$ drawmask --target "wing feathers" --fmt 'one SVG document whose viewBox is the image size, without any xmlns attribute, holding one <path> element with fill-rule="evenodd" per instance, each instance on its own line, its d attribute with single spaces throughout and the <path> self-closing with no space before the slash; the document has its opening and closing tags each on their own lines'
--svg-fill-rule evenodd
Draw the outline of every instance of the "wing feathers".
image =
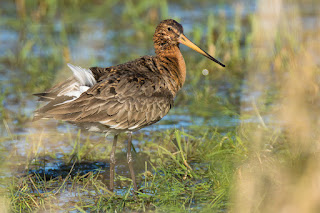
<svg viewBox="0 0 320 213">
<path fill-rule="evenodd" d="M 96 122 L 105 126 L 110 129 L 128 130 L 133 131 L 154 123 L 161 119 L 165 115 L 167 114 L 173 102 L 173 95 L 167 88 L 158 76 L 148 76 L 137 71 L 117 70 L 115 66 L 103 75 L 99 72 L 103 70 L 99 68 L 84 69 L 80 67 L 68 64 L 73 73 L 74 77 L 62 83 L 43 93 L 34 94 L 41 100 L 49 101 L 49 103 L 35 112 L 35 118 L 38 119 L 43 117 L 52 118 L 68 121 L 74 123 L 91 123 Z M 74 93 L 77 89 L 80 95 L 69 95 Z M 98 80 L 94 76 L 100 76 Z"/>
</svg>

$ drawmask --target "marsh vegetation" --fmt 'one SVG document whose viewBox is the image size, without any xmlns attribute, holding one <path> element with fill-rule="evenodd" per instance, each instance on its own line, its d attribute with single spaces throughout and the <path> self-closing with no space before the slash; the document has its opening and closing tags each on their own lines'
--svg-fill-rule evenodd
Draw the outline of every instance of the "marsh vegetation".
<svg viewBox="0 0 320 213">
<path fill-rule="evenodd" d="M 319 212 L 320 190 L 319 146 L 320 140 L 320 77 L 320 2 L 315 0 L 298 1 L 288 0 L 233 1 L 225 0 L 214 4 L 210 1 L 129 1 L 92 1 L 72 0 L 14 1 L 2 0 L 0 11 L 0 77 L 1 81 L 0 108 L 0 186 L 2 210 L 10 212 L 43 211 L 76 211 L 80 212 L 103 211 L 140 211 L 259 212 Z M 31 122 L 33 113 L 38 104 L 32 94 L 44 90 L 72 74 L 65 65 L 69 62 L 85 67 L 94 66 L 108 66 L 122 63 L 153 52 L 152 36 L 156 25 L 165 18 L 174 18 L 184 25 L 185 35 L 228 66 L 224 69 L 185 47 L 181 47 L 187 66 L 187 81 L 175 100 L 175 106 L 163 120 L 134 134 L 134 155 L 137 180 L 142 191 L 134 201 L 130 191 L 132 187 L 126 161 L 126 146 L 125 137 L 120 135 L 117 152 L 116 189 L 114 195 L 108 189 L 109 156 L 112 138 L 107 144 L 103 135 L 84 132 L 69 124 L 53 120 Z"/>
</svg>

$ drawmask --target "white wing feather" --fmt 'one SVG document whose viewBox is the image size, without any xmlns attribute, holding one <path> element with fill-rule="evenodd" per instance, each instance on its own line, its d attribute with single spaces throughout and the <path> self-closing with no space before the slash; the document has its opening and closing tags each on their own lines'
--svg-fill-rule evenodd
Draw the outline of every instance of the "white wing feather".
<svg viewBox="0 0 320 213">
<path fill-rule="evenodd" d="M 90 87 L 97 83 L 90 69 L 85 69 L 79 66 L 75 66 L 69 63 L 67 64 L 71 71 L 72 71 L 75 78 L 75 81 L 59 93 L 57 96 L 67 96 L 72 97 L 72 99 L 56 104 L 55 105 L 55 106 L 67 103 L 79 98 L 82 93 L 87 91 Z"/>
</svg>

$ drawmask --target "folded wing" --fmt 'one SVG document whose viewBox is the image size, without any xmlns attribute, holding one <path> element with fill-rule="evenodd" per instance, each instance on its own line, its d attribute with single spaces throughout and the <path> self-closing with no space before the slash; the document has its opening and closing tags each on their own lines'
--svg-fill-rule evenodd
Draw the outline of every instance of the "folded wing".
<svg viewBox="0 0 320 213">
<path fill-rule="evenodd" d="M 35 119 L 46 118 L 51 118 L 78 123 L 99 123 L 111 129 L 133 131 L 152 124 L 158 121 L 168 113 L 173 103 L 173 95 L 167 88 L 164 82 L 156 74 L 148 75 L 149 69 L 140 69 L 137 71 L 127 70 L 123 68 L 119 69 L 115 67 L 112 72 L 107 72 L 99 76 L 99 79 L 95 79 L 86 69 L 81 76 L 89 77 L 89 80 L 85 80 L 74 77 L 48 91 L 44 95 L 40 92 L 40 100 L 43 99 L 50 102 L 35 112 Z M 82 68 L 77 68 L 83 70 Z"/>
</svg>

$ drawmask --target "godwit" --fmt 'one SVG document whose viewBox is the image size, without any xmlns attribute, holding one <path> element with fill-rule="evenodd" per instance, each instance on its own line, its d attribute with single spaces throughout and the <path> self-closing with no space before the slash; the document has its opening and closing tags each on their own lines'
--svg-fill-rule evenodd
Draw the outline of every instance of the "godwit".
<svg viewBox="0 0 320 213">
<path fill-rule="evenodd" d="M 186 68 L 184 59 L 179 48 L 180 43 L 189 47 L 224 67 L 225 65 L 214 58 L 191 42 L 183 33 L 183 28 L 179 23 L 171 19 L 160 22 L 155 31 L 153 39 L 156 56 L 144 56 L 133 61 L 118 65 L 105 68 L 93 67 L 86 69 L 68 64 L 73 73 L 72 77 L 48 90 L 42 93 L 34 94 L 39 97 L 39 101 L 45 101 L 49 103 L 35 111 L 34 120 L 45 118 L 52 118 L 67 121 L 77 125 L 89 131 L 108 133 L 114 133 L 113 145 L 110 157 L 110 190 L 113 191 L 114 186 L 115 151 L 119 132 L 124 132 L 128 134 L 127 159 L 135 191 L 138 190 L 133 169 L 131 152 L 132 132 L 155 123 L 164 117 L 169 111 L 173 104 L 176 94 L 184 84 L 186 75 Z"/>
</svg>

